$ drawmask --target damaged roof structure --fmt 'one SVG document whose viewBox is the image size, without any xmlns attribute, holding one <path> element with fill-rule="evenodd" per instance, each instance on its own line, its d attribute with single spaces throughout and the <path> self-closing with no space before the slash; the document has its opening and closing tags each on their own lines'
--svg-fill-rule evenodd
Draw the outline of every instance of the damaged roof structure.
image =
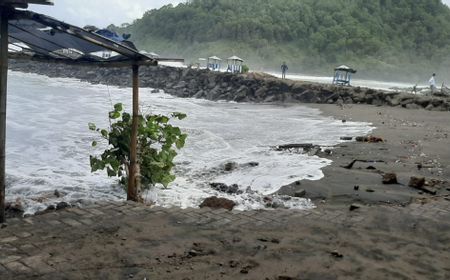
<svg viewBox="0 0 450 280">
<path fill-rule="evenodd" d="M 128 67 L 132 68 L 133 90 L 133 119 L 131 141 L 130 164 L 127 200 L 137 200 L 136 164 L 137 126 L 139 115 L 138 103 L 139 99 L 139 66 L 145 65 L 155 66 L 159 63 L 156 59 L 140 53 L 130 41 L 119 42 L 101 35 L 61 21 L 45 15 L 26 10 L 29 4 L 54 5 L 52 0 L 0 0 L 0 223 L 5 222 L 5 186 L 6 128 L 7 82 L 8 62 L 9 58 L 87 66 L 116 67 Z M 105 52 L 114 53 L 114 55 L 101 55 Z"/>
<path fill-rule="evenodd" d="M 117 42 L 93 32 L 87 31 L 81 28 L 65 23 L 44 15 L 24 10 L 14 10 L 9 19 L 9 50 L 13 55 L 9 56 L 13 58 L 23 58 L 35 60 L 43 60 L 47 62 L 57 62 L 77 64 L 89 63 L 90 65 L 95 64 L 105 65 L 112 62 L 124 62 L 129 65 L 131 63 L 135 64 L 156 65 L 157 61 L 138 52 L 131 42 Z M 98 56 L 98 52 L 111 51 L 118 53 L 119 55 L 108 57 Z"/>
</svg>

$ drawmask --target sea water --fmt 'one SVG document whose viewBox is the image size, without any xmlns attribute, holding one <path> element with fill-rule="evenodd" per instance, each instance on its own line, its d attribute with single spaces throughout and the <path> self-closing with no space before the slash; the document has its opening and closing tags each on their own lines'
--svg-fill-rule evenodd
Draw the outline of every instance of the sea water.
<svg viewBox="0 0 450 280">
<path fill-rule="evenodd" d="M 144 193 L 144 198 L 164 207 L 197 207 L 204 198 L 215 195 L 232 199 L 238 203 L 237 210 L 264 208 L 262 197 L 273 193 L 283 186 L 301 179 L 317 180 L 323 177 L 322 168 L 330 164 L 330 160 L 296 152 L 276 151 L 273 146 L 295 143 L 308 143 L 330 147 L 341 142 L 340 137 L 365 135 L 373 129 L 368 123 L 345 122 L 321 115 L 319 110 L 299 105 L 286 105 L 240 104 L 228 102 L 215 102 L 197 99 L 184 99 L 142 88 L 140 92 L 140 109 L 142 113 L 167 114 L 171 112 L 184 112 L 188 117 L 184 120 L 175 122 L 188 136 L 186 146 L 180 151 L 176 161 L 175 173 L 177 178 L 167 189 L 157 186 Z M 92 147 L 91 142 L 98 139 L 98 135 L 88 129 L 88 123 L 92 122 L 103 129 L 109 126 L 108 113 L 115 103 L 122 102 L 127 111 L 131 111 L 131 89 L 89 84 L 72 79 L 61 79 L 9 71 L 8 91 L 6 170 L 7 176 L 7 201 L 20 200 L 29 214 L 60 201 L 83 204 L 98 200 L 124 200 L 127 194 L 117 183 L 117 179 L 107 177 L 105 172 L 90 173 L 89 155 L 98 155 L 106 146 Z M 238 185 L 242 194 L 226 194 L 213 190 L 209 185 L 213 182 Z M 315 207 L 308 199 L 292 199 L 283 206 L 301 209 Z M 233 162 L 234 170 L 226 172 L 223 166 Z M 59 198 L 53 194 L 58 189 Z"/>
<path fill-rule="evenodd" d="M 351 79 L 352 86 L 369 88 L 378 90 L 391 91 L 396 91 L 400 90 L 407 91 L 411 91 L 414 86 L 418 88 L 428 88 L 428 85 L 422 82 L 411 83 L 397 82 L 379 81 L 375 80 L 359 79 Z M 296 81 L 304 81 L 318 83 L 328 84 L 332 84 L 333 80 L 333 76 L 315 76 L 300 74 L 287 74 L 285 78 Z M 268 73 L 272 75 L 281 78 L 281 73 L 270 72 Z"/>
</svg>

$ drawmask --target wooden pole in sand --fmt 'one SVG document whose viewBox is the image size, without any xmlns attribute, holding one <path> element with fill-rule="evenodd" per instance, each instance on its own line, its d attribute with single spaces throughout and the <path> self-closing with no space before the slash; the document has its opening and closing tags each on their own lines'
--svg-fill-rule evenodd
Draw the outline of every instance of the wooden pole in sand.
<svg viewBox="0 0 450 280">
<path fill-rule="evenodd" d="M 8 8 L 0 6 L 0 78 L 0 223 L 5 223 L 5 166 L 6 144 L 6 115 L 7 93 L 7 86 L 8 64 Z"/>
<path fill-rule="evenodd" d="M 139 117 L 139 65 L 133 65 L 132 68 L 133 90 L 133 104 L 132 127 L 131 135 L 130 152 L 130 158 L 129 175 L 127 196 L 127 200 L 137 201 L 139 200 L 138 195 L 137 165 L 137 136 Z"/>
</svg>

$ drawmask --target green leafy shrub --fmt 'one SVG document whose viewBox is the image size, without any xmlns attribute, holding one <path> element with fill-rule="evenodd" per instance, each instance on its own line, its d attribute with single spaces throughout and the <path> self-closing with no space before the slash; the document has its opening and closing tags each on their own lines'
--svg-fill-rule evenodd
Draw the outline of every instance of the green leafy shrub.
<svg viewBox="0 0 450 280">
<path fill-rule="evenodd" d="M 161 184 L 165 187 L 176 178 L 172 173 L 172 168 L 175 166 L 173 161 L 177 154 L 176 150 L 184 147 L 187 135 L 182 133 L 179 127 L 172 126 L 170 123 L 171 118 L 182 120 L 187 116 L 181 113 L 173 113 L 169 116 L 159 115 L 151 115 L 139 116 L 137 143 L 138 157 L 138 163 L 140 167 L 140 178 L 143 189 L 157 184 Z M 128 180 L 128 174 L 130 163 L 130 145 L 132 122 L 132 118 L 130 114 L 123 111 L 123 105 L 120 103 L 114 105 L 114 110 L 108 113 L 111 125 L 109 130 L 97 128 L 95 124 L 89 122 L 89 129 L 98 132 L 102 138 L 106 140 L 108 145 L 104 152 L 98 156 L 90 156 L 90 164 L 92 173 L 98 170 L 106 170 L 108 176 L 113 177 L 119 177 L 120 183 L 126 187 Z M 98 146 L 98 141 L 93 141 L 92 146 Z"/>
<path fill-rule="evenodd" d="M 246 65 L 242 65 L 242 73 L 248 73 L 249 71 L 249 67 Z"/>
</svg>

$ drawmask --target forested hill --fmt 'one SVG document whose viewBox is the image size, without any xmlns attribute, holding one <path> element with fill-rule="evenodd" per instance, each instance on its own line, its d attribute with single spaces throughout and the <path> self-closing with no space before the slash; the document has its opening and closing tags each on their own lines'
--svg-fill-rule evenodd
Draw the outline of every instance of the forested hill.
<svg viewBox="0 0 450 280">
<path fill-rule="evenodd" d="M 348 64 L 357 68 L 361 74 L 368 73 L 396 73 L 402 76 L 413 74 L 423 75 L 450 68 L 450 9 L 439 0 L 254 0 L 250 1 L 234 0 L 193 0 L 175 7 L 171 5 L 146 12 L 144 16 L 127 27 L 115 29 L 121 32 L 128 32 L 132 34 L 132 38 L 140 48 L 165 55 L 181 56 L 193 62 L 199 57 L 217 55 L 225 58 L 232 55 L 237 55 L 247 60 L 247 64 L 254 69 L 269 68 L 278 69 L 281 62 L 286 60 L 291 70 L 305 72 L 323 72 L 338 64 Z"/>
</svg>

